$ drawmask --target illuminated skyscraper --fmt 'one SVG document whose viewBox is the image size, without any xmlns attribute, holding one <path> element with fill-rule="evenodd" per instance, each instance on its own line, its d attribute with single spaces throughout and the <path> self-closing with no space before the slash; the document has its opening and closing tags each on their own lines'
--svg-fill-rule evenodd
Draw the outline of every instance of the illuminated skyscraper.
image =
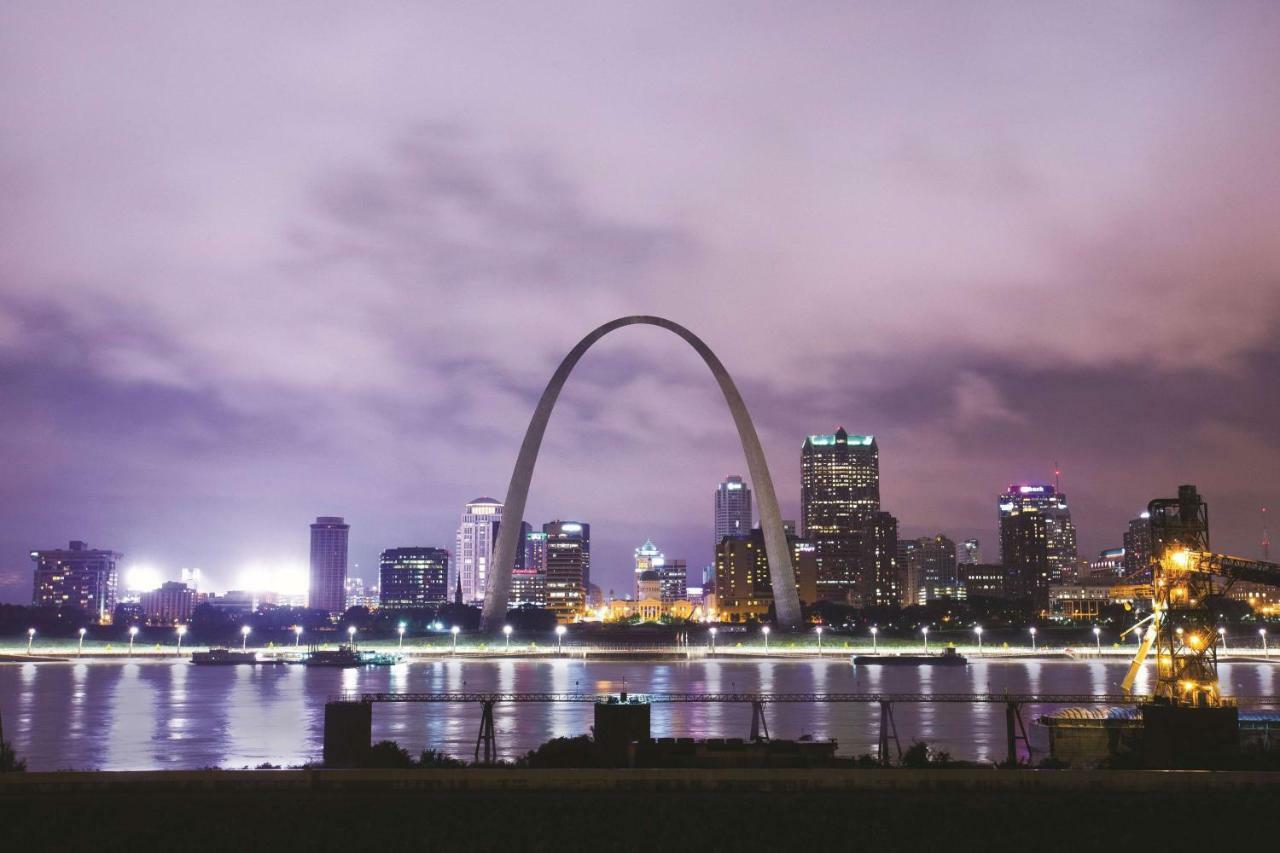
<svg viewBox="0 0 1280 853">
<path fill-rule="evenodd" d="M 558 621 L 564 623 L 573 621 L 582 611 L 586 602 L 587 589 L 590 583 L 590 524 L 571 521 L 554 521 L 543 525 L 543 531 L 546 535 L 546 574 L 547 608 L 555 613 Z"/>
<path fill-rule="evenodd" d="M 73 607 L 79 609 L 100 623 L 109 622 L 117 600 L 118 565 L 123 558 L 122 554 L 108 550 L 91 549 L 83 541 L 71 541 L 68 549 L 55 549 L 30 552 L 35 564 L 32 605 L 43 607 Z"/>
<path fill-rule="evenodd" d="M 1148 568 L 1152 547 L 1152 538 L 1151 525 L 1149 513 L 1144 511 L 1140 515 L 1129 522 L 1128 528 L 1123 537 L 1124 558 L 1123 563 L 1124 575 L 1131 575 Z"/>
<path fill-rule="evenodd" d="M 342 517 L 317 517 L 316 522 L 310 525 L 310 562 L 308 606 L 334 614 L 341 614 L 345 607 L 345 586 L 347 571 L 349 526 Z"/>
<path fill-rule="evenodd" d="M 456 536 L 453 573 L 450 589 L 461 588 L 461 599 L 464 604 L 476 604 L 483 601 L 489 568 L 491 563 L 499 524 L 502 520 L 503 505 L 493 498 L 479 497 L 466 504 Z"/>
<path fill-rule="evenodd" d="M 715 545 L 718 546 L 720 541 L 726 536 L 744 537 L 749 535 L 752 525 L 752 502 L 751 491 L 740 475 L 730 475 L 717 486 L 715 498 Z"/>
<path fill-rule="evenodd" d="M 545 608 L 547 603 L 546 576 L 547 534 L 541 531 L 534 531 L 525 523 L 525 538 L 522 557 L 513 573 L 512 588 L 508 603 L 509 608 L 525 606 Z"/>
<path fill-rule="evenodd" d="M 876 583 L 875 576 L 887 567 L 867 563 L 868 557 L 876 552 L 871 525 L 880 509 L 878 447 L 873 436 L 850 435 L 842 427 L 833 434 L 807 436 L 802 449 L 801 512 L 805 538 L 815 546 L 818 566 L 818 596 L 825 600 L 848 601 L 858 606 L 869 606 L 874 603 L 875 589 L 885 585 Z M 885 558 L 888 564 L 896 563 L 896 547 Z"/>
<path fill-rule="evenodd" d="M 1001 531 L 1001 561 L 1006 568 L 1012 593 L 1031 597 L 1036 606 L 1045 609 L 1048 605 L 1048 585 L 1072 577 L 1077 559 L 1076 534 L 1065 495 L 1048 483 L 1012 484 L 998 500 Z"/>
<path fill-rule="evenodd" d="M 958 554 L 959 562 L 970 565 L 974 565 L 981 564 L 981 556 L 980 541 L 975 538 L 965 540 L 963 544 L 963 551 Z"/>
</svg>

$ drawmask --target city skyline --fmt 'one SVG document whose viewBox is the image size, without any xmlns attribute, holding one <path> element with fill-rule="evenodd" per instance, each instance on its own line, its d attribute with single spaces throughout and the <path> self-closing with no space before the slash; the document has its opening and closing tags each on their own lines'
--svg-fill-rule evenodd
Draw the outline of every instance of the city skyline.
<svg viewBox="0 0 1280 853">
<path fill-rule="evenodd" d="M 304 520 L 335 512 L 352 523 L 348 571 L 372 582 L 383 548 L 453 543 L 459 507 L 479 493 L 502 498 L 524 425 L 554 364 L 583 333 L 613 317 L 653 312 L 701 334 L 734 374 L 759 430 L 786 518 L 799 518 L 799 440 L 840 426 L 878 437 L 884 502 L 906 537 L 980 538 L 990 563 L 998 549 L 990 498 L 1011 482 L 1049 481 L 1057 459 L 1084 555 L 1115 545 L 1149 499 L 1194 481 L 1215 505 L 1214 547 L 1252 557 L 1261 552 L 1261 507 L 1280 504 L 1280 400 L 1269 390 L 1280 371 L 1279 121 L 1260 82 L 1280 78 L 1275 4 L 1006 10 L 998 22 L 956 9 L 816 9 L 809 15 L 714 5 L 565 10 L 543 28 L 544 10 L 512 8 L 499 25 L 483 10 L 330 10 L 300 29 L 287 2 L 243 17 L 185 8 L 77 9 L 74 28 L 57 2 L 4 9 L 0 219 L 9 235 L 0 266 L 0 601 L 29 599 L 32 551 L 84 540 L 166 573 L 197 565 L 226 588 L 252 565 L 307 566 Z M 623 588 L 632 550 L 649 535 L 696 567 L 711 562 L 707 489 L 744 462 L 703 365 L 650 328 L 616 333 L 582 360 L 550 425 L 526 519 L 587 519 L 599 585 Z M 456 70 L 498 53 L 505 58 L 457 83 Z"/>
</svg>

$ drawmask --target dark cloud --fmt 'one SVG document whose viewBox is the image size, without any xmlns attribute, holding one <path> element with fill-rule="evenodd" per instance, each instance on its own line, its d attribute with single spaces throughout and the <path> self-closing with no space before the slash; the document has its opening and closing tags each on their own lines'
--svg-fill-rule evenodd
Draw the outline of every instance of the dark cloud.
<svg viewBox="0 0 1280 853">
<path fill-rule="evenodd" d="M 169 569 L 197 563 L 227 584 L 250 562 L 305 560 L 306 521 L 315 514 L 347 514 L 363 572 L 387 544 L 450 544 L 461 503 L 482 493 L 502 496 L 527 419 L 556 362 L 590 328 L 620 315 L 668 315 L 704 337 L 734 375 L 757 419 L 787 516 L 796 516 L 802 436 L 841 425 L 881 438 L 885 503 L 912 533 L 992 534 L 998 488 L 1061 463 L 1087 551 L 1115 543 L 1126 520 L 1149 498 L 1197 481 L 1211 500 L 1217 545 L 1251 554 L 1259 504 L 1280 502 L 1274 378 L 1280 368 L 1280 119 L 1274 107 L 1279 14 L 1273 4 L 1053 7 L 917 10 L 895 4 L 788 11 L 735 4 L 613 6 L 328 7 L 320 16 L 284 6 L 241 15 L 144 3 L 108 11 L 52 2 L 0 12 L 6 86 L 0 92 L 0 419 L 0 598 L 26 597 L 27 549 L 83 537 Z M 718 478 L 745 467 L 727 410 L 703 364 L 662 329 L 633 328 L 598 343 L 567 386 L 540 459 L 528 520 L 577 515 L 593 522 L 599 577 L 622 590 L 632 549 L 647 536 L 695 566 L 708 560 L 711 493 Z"/>
</svg>

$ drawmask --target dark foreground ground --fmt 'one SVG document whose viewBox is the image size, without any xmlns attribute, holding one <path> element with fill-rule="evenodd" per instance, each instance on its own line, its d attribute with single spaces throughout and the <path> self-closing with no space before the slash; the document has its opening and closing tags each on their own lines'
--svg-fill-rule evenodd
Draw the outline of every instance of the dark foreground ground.
<svg viewBox="0 0 1280 853">
<path fill-rule="evenodd" d="M 752 850 L 947 850 L 1094 851 L 1147 849 L 1154 841 L 1161 850 L 1267 849 L 1280 833 L 1280 774 L 1095 771 L 462 771 L 212 771 L 185 773 L 9 774 L 0 777 L 0 848 L 7 850 L 442 850 L 664 850 L 733 851 Z"/>
</svg>

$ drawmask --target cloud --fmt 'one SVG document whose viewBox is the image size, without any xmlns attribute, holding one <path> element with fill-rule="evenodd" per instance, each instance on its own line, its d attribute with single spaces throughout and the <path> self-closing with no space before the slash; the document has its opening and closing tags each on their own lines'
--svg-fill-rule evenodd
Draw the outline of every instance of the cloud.
<svg viewBox="0 0 1280 853">
<path fill-rule="evenodd" d="M 0 40 L 7 85 L 0 97 L 0 334 L 0 501 L 0 571 L 26 577 L 28 548 L 83 537 L 169 564 L 200 563 L 230 577 L 263 554 L 303 554 L 307 518 L 332 512 L 349 515 L 363 566 L 386 544 L 449 543 L 461 503 L 480 493 L 502 494 L 531 409 L 558 360 L 588 330 L 619 315 L 668 315 L 704 338 L 732 372 L 757 419 L 787 515 L 797 515 L 799 439 L 840 424 L 882 438 L 885 503 L 912 530 L 991 530 L 999 487 L 1062 463 L 1086 548 L 1111 545 L 1134 507 L 1194 476 L 1215 503 L 1215 539 L 1226 547 L 1251 548 L 1254 503 L 1275 503 L 1275 343 L 1280 323 L 1280 124 L 1266 83 L 1280 76 L 1274 6 L 1242 4 L 1209 12 L 1197 5 L 917 11 L 897 5 L 812 9 L 805 16 L 738 4 L 615 6 L 328 7 L 321 16 L 286 5 L 236 15 L 147 3 L 109 12 L 53 2 L 5 10 Z M 689 348 L 660 329 L 626 329 L 599 343 L 578 368 L 551 423 L 529 520 L 576 513 L 594 522 L 599 570 L 624 587 L 630 550 L 648 534 L 693 565 L 709 558 L 710 490 L 744 463 L 716 385 Z"/>
</svg>

